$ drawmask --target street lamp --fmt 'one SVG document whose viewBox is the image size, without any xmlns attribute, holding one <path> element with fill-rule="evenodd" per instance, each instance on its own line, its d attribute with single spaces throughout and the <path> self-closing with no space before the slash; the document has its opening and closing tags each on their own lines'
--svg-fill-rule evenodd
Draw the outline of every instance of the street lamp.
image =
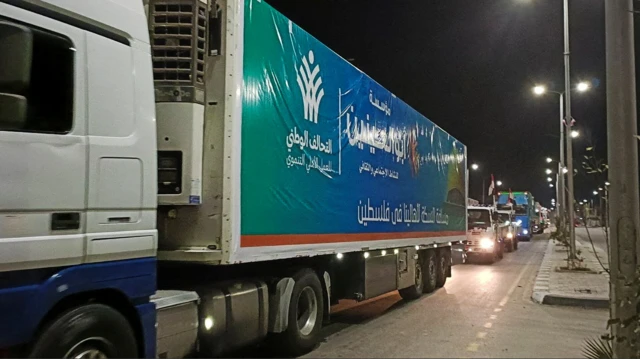
<svg viewBox="0 0 640 359">
<path fill-rule="evenodd" d="M 547 91 L 546 87 L 542 85 L 535 85 L 533 89 L 533 93 L 538 96 L 545 94 Z"/>
<path fill-rule="evenodd" d="M 594 189 L 593 193 L 594 195 L 598 195 L 598 191 L 595 191 Z"/>
<path fill-rule="evenodd" d="M 610 186 L 610 182 L 606 181 L 608 182 L 605 182 L 605 186 Z"/>
<path fill-rule="evenodd" d="M 579 132 L 576 130 L 572 130 L 570 134 L 570 135 L 572 138 L 576 138 L 579 137 Z"/>
<path fill-rule="evenodd" d="M 552 178 L 551 177 L 547 177 L 547 182 L 552 182 Z"/>
<path fill-rule="evenodd" d="M 547 156 L 546 161 L 547 163 L 551 163 L 553 161 L 552 158 L 548 157 Z"/>
<path fill-rule="evenodd" d="M 571 203 L 569 212 L 569 226 L 570 258 L 575 258 L 576 249 L 575 240 L 575 229 L 573 224 L 575 215 L 573 208 L 574 191 L 572 141 L 568 138 L 566 139 L 567 153 L 566 162 L 564 159 L 564 123 L 569 129 L 573 124 L 573 118 L 571 114 L 571 92 L 572 88 L 571 83 L 570 58 L 570 47 L 569 4 L 569 0 L 563 0 L 563 27 L 564 47 L 563 51 L 564 59 L 564 94 L 559 92 L 560 98 L 560 129 L 561 133 L 560 140 L 560 164 L 559 168 L 563 168 L 563 163 L 567 163 L 568 171 L 572 174 L 567 177 L 568 203 Z M 538 95 L 544 94 L 547 89 L 543 86 L 539 85 L 534 88 L 534 93 Z M 575 90 L 582 92 L 588 90 L 590 86 L 580 83 Z M 564 189 L 564 176 L 560 176 L 559 187 Z M 559 192 L 564 194 L 564 190 Z M 566 203 L 561 202 L 563 206 Z"/>
<path fill-rule="evenodd" d="M 502 186 L 503 182 L 499 180 L 496 182 L 497 186 Z"/>
<path fill-rule="evenodd" d="M 587 82 L 581 82 L 577 85 L 576 89 L 580 92 L 584 92 L 590 89 L 591 85 Z"/>
<path fill-rule="evenodd" d="M 482 195 L 482 204 L 484 204 L 485 192 L 485 187 L 484 176 L 482 179 L 482 187 L 481 191 Z M 472 165 L 471 163 L 471 168 L 473 171 L 477 171 L 481 168 L 480 167 L 477 163 L 473 163 Z M 482 176 L 482 172 L 480 175 Z"/>
<path fill-rule="evenodd" d="M 551 182 L 549 185 L 550 188 L 553 188 L 554 186 Z"/>
<path fill-rule="evenodd" d="M 552 171 L 551 169 L 546 169 L 546 171 L 545 171 L 547 175 L 549 175 L 553 172 Z"/>
<path fill-rule="evenodd" d="M 573 124 L 571 113 L 571 91 L 585 92 L 591 88 L 590 83 L 582 82 L 572 89 L 570 81 L 569 44 L 569 29 L 568 6 L 568 0 L 564 0 L 564 33 L 565 47 L 564 51 L 565 59 L 565 88 L 563 92 L 555 91 L 549 91 L 544 85 L 538 84 L 533 89 L 533 93 L 537 96 L 542 96 L 548 92 L 552 92 L 559 95 L 560 115 L 559 128 L 560 126 L 560 155 L 558 167 L 558 173 L 562 172 L 564 174 L 573 171 L 572 145 L 570 138 L 565 136 L 565 127 L 570 128 Z M 558 175 L 558 193 L 559 203 L 558 208 L 559 214 L 563 214 L 563 207 L 571 208 L 572 206 L 566 204 L 573 203 L 572 199 L 574 195 L 573 176 L 568 176 L 567 181 L 567 185 L 565 188 L 565 179 L 563 175 Z M 570 227 L 571 257 L 574 257 L 575 251 L 575 232 L 572 226 Z M 573 210 L 568 210 L 569 222 L 574 221 L 574 215 Z M 571 138 L 577 137 L 577 131 L 570 131 Z M 566 141 L 567 154 L 565 162 L 565 143 Z M 547 158 L 547 163 L 551 163 L 551 158 Z M 564 164 L 567 163 L 569 168 L 565 169 Z"/>
</svg>

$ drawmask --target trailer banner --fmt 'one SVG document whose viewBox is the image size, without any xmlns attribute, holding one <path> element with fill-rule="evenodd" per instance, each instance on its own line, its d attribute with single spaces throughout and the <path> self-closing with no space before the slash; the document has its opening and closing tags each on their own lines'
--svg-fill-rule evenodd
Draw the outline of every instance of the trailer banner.
<svg viewBox="0 0 640 359">
<path fill-rule="evenodd" d="M 241 144 L 241 247 L 292 245 L 453 236 L 464 235 L 466 228 L 466 147 L 460 142 L 261 0 L 245 0 Z"/>
</svg>

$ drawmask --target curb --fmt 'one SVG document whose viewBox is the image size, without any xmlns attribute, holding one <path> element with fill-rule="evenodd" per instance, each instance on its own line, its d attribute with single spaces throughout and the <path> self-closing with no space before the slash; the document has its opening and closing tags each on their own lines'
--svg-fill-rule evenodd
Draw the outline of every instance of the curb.
<svg viewBox="0 0 640 359">
<path fill-rule="evenodd" d="M 547 247 L 541 264 L 536 277 L 531 298 L 535 302 L 539 304 L 544 304 L 544 300 L 547 295 L 549 295 L 549 285 L 550 275 L 552 264 L 550 258 L 550 254 L 553 249 L 555 245 L 553 241 L 549 239 Z"/>
<path fill-rule="evenodd" d="M 583 298 L 567 296 L 556 295 L 552 295 L 547 293 L 547 294 L 542 296 L 541 304 L 549 305 L 570 306 L 582 307 L 591 308 L 609 308 L 609 298 Z"/>
<path fill-rule="evenodd" d="M 592 298 L 577 297 L 571 296 L 551 294 L 550 291 L 549 279 L 552 268 L 551 253 L 554 249 L 555 243 L 550 239 L 544 257 L 537 274 L 531 298 L 535 303 L 547 305 L 570 306 L 592 308 L 609 308 L 609 298 L 600 297 Z"/>
</svg>

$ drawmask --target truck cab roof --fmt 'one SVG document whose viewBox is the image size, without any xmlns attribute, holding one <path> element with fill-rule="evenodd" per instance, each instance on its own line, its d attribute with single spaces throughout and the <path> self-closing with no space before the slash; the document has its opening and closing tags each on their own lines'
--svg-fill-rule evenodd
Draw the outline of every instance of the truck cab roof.
<svg viewBox="0 0 640 359">
<path fill-rule="evenodd" d="M 140 42 L 149 45 L 149 35 L 145 8 L 142 1 L 120 0 L 95 0 L 87 1 L 65 0 L 45 0 L 41 1 L 17 1 L 15 6 L 38 13 L 45 14 L 60 21 L 101 34 L 111 34 L 126 39 L 131 43 Z"/>
</svg>

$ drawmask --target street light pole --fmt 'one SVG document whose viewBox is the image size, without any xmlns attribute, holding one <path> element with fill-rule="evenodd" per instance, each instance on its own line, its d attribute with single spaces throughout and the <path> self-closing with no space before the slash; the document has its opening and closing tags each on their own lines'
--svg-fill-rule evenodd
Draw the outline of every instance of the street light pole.
<svg viewBox="0 0 640 359">
<path fill-rule="evenodd" d="M 563 122 L 564 116 L 564 94 L 560 93 L 559 98 L 560 96 L 560 119 L 559 123 L 560 127 L 560 152 L 558 170 L 557 208 L 557 212 L 560 217 L 561 224 L 564 225 L 566 224 L 564 211 L 566 206 L 565 195 L 564 175 L 563 171 L 564 165 L 564 144 L 565 130 Z"/>
<path fill-rule="evenodd" d="M 567 150 L 567 156 L 566 163 L 568 171 L 567 183 L 568 185 L 568 197 L 566 202 L 569 215 L 570 249 L 570 257 L 574 260 L 576 251 L 575 242 L 575 228 L 574 224 L 575 220 L 574 199 L 573 162 L 572 155 L 572 140 L 571 136 L 566 136 Z M 568 0 L 564 0 L 564 54 L 565 76 L 565 118 L 566 126 L 572 127 L 571 104 L 571 90 L 570 67 L 569 17 L 569 7 Z"/>
<path fill-rule="evenodd" d="M 634 16 L 632 0 L 605 1 L 606 65 L 607 99 L 607 126 L 609 177 L 610 185 L 608 193 L 610 204 L 609 208 L 610 238 L 610 279 L 611 283 L 610 300 L 611 329 L 613 337 L 613 358 L 637 358 L 638 352 L 636 341 L 638 336 L 637 306 L 637 294 L 640 289 L 635 279 L 637 266 L 640 256 L 640 245 L 638 235 L 640 216 L 638 167 L 637 122 L 634 43 Z"/>
</svg>

